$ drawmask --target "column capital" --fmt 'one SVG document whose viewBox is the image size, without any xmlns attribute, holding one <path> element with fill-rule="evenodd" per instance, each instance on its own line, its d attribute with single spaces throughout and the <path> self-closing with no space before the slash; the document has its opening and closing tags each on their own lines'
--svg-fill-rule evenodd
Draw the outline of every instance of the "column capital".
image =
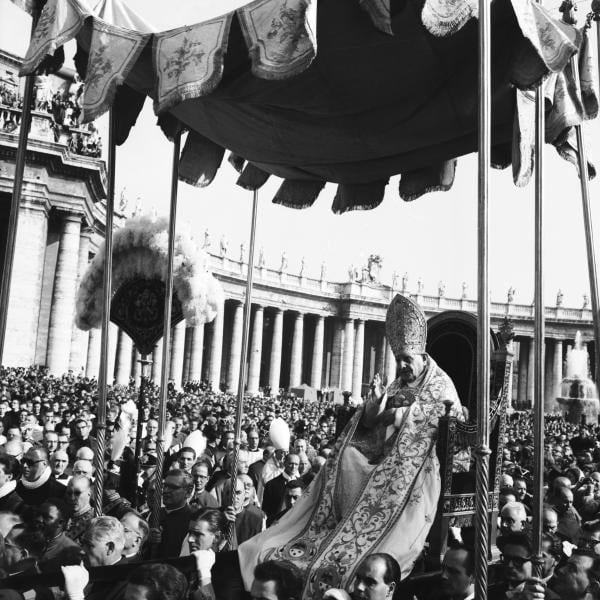
<svg viewBox="0 0 600 600">
<path fill-rule="evenodd" d="M 63 221 L 77 223 L 82 223 L 83 219 L 83 214 L 79 213 L 67 211 L 62 211 L 62 210 L 57 213 Z"/>
</svg>

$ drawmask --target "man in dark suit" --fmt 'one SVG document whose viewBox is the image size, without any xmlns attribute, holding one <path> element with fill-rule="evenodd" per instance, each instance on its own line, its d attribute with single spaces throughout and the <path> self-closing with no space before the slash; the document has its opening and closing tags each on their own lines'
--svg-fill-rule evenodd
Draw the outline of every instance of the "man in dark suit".
<svg viewBox="0 0 600 600">
<path fill-rule="evenodd" d="M 259 508 L 252 504 L 244 506 L 245 494 L 245 489 L 243 476 L 238 475 L 236 479 L 236 484 L 234 493 L 232 498 L 231 487 L 231 481 L 227 481 L 223 491 L 224 507 L 223 511 L 226 519 L 230 522 L 235 523 L 233 545 L 235 547 L 259 533 L 264 529 L 265 514 Z"/>
<path fill-rule="evenodd" d="M 302 496 L 304 487 L 302 479 L 294 479 L 286 482 L 284 497 L 284 504 L 285 508 L 275 515 L 274 517 L 268 518 L 266 523 L 268 527 L 275 523 L 285 515 L 294 505 L 300 498 Z"/>
<path fill-rule="evenodd" d="M 148 537 L 149 531 L 149 527 L 145 520 L 135 512 L 131 510 L 121 517 L 120 521 L 124 528 L 125 542 L 123 550 L 123 560 L 126 562 L 138 562 L 142 560 L 142 548 Z"/>
<path fill-rule="evenodd" d="M 163 486 L 163 496 L 164 510 L 161 516 L 161 526 L 160 541 L 158 548 L 157 558 L 179 557 L 181 552 L 183 541 L 188 533 L 192 510 L 187 501 L 193 490 L 194 486 L 191 474 L 180 469 L 173 469 L 167 473 Z"/>
<path fill-rule="evenodd" d="M 263 457 L 262 459 L 252 463 L 249 468 L 248 473 L 252 480 L 254 484 L 255 489 L 258 489 L 258 484 L 260 480 L 262 472 L 266 462 L 273 454 L 275 450 L 274 446 L 266 446 L 263 451 Z"/>
<path fill-rule="evenodd" d="M 286 485 L 287 481 L 298 479 L 300 475 L 299 474 L 300 457 L 296 454 L 288 454 L 285 459 L 283 473 L 265 484 L 262 506 L 268 520 L 270 520 L 284 508 L 284 501 Z"/>
</svg>

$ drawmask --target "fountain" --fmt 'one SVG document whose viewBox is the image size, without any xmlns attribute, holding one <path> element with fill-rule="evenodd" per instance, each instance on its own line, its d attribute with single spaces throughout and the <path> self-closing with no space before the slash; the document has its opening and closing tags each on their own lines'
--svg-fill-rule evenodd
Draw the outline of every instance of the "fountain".
<svg viewBox="0 0 600 600">
<path fill-rule="evenodd" d="M 589 376 L 589 359 L 587 349 L 582 346 L 581 333 L 577 331 L 573 348 L 568 351 L 566 359 L 566 375 L 561 384 L 561 394 L 557 400 L 564 412 L 565 418 L 573 424 L 592 424 L 597 425 L 600 406 L 595 385 Z"/>
</svg>

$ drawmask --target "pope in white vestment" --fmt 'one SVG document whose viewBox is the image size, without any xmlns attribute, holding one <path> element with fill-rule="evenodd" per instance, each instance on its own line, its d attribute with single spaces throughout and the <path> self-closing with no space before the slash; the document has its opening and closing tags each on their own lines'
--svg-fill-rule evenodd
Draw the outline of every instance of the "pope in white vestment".
<svg viewBox="0 0 600 600">
<path fill-rule="evenodd" d="M 389 306 L 386 322 L 386 335 L 396 357 L 399 377 L 385 390 L 376 376 L 370 399 L 357 411 L 338 440 L 330 458 L 303 496 L 277 524 L 239 546 L 240 563 L 246 587 L 250 589 L 254 565 L 269 559 L 290 560 L 306 573 L 303 598 L 313 600 L 330 588 L 348 588 L 361 561 L 366 555 L 376 552 L 387 552 L 399 562 L 403 578 L 408 575 L 421 552 L 435 515 L 441 487 L 435 444 L 439 419 L 446 411 L 444 401 L 451 401 L 450 415 L 462 418 L 461 406 L 452 381 L 425 352 L 426 320 L 420 308 L 408 298 L 397 295 Z"/>
</svg>

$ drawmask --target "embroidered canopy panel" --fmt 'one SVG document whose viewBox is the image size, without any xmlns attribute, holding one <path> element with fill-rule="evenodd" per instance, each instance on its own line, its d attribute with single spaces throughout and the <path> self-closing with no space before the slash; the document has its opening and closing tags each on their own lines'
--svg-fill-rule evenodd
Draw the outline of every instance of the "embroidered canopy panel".
<svg viewBox="0 0 600 600">
<path fill-rule="evenodd" d="M 231 163 L 240 171 L 239 185 L 254 190 L 274 174 L 284 179 L 273 201 L 296 208 L 311 206 L 327 181 L 339 184 L 332 208 L 336 212 L 377 207 L 391 176 L 400 175 L 399 196 L 410 201 L 427 192 L 451 189 L 458 157 L 477 150 L 477 0 L 264 0 L 224 2 L 229 11 L 166 31 L 156 30 L 120 0 L 105 0 L 92 9 L 85 0 L 46 0 L 23 65 L 23 74 L 57 66 L 60 46 L 72 39 L 78 40 L 76 63 L 86 82 L 82 114 L 91 121 L 113 106 L 117 121 L 117 142 L 124 142 L 147 96 L 151 97 L 162 128 L 169 137 L 181 127 L 189 130 L 180 164 L 180 179 L 194 185 L 207 185 L 215 176 L 228 149 Z M 492 0 L 492 32 L 493 165 L 501 168 L 512 164 L 515 184 L 525 185 L 532 175 L 534 115 L 531 89 L 544 78 L 548 110 L 546 137 L 567 160 L 576 160 L 571 127 L 597 115 L 596 70 L 586 31 L 561 22 L 531 0 Z M 571 70 L 570 58 L 578 52 L 579 79 Z M 33 0 L 13 0 L 26 10 L 32 10 Z"/>
</svg>

